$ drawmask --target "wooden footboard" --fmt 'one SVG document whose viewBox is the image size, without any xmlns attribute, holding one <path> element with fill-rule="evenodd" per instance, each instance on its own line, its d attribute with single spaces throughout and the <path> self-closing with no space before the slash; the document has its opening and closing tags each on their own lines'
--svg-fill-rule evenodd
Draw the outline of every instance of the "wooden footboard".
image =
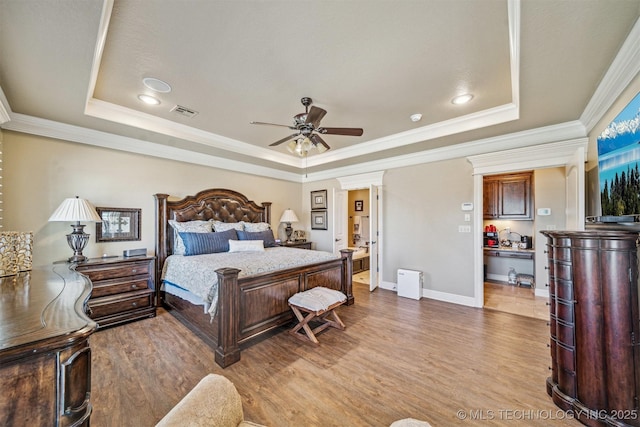
<svg viewBox="0 0 640 427">
<path fill-rule="evenodd" d="M 219 283 L 219 295 L 217 319 L 217 344 L 215 348 L 215 360 L 221 367 L 226 367 L 240 360 L 240 350 L 292 320 L 292 313 L 288 305 L 288 299 L 295 293 L 319 286 L 340 290 L 347 295 L 347 305 L 353 304 L 352 281 L 352 250 L 343 250 L 341 259 L 319 264 L 262 275 L 250 277 L 238 280 L 239 269 L 225 268 L 217 270 Z"/>
</svg>

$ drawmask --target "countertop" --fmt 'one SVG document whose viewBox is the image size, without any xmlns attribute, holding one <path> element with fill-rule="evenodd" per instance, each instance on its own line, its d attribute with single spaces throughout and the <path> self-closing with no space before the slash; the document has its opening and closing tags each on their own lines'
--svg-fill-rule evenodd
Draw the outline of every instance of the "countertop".
<svg viewBox="0 0 640 427">
<path fill-rule="evenodd" d="M 531 253 L 535 253 L 535 249 L 534 248 L 524 249 L 515 249 L 511 247 L 502 246 L 500 247 L 484 247 L 483 249 L 486 251 L 497 251 L 514 252 Z"/>
</svg>

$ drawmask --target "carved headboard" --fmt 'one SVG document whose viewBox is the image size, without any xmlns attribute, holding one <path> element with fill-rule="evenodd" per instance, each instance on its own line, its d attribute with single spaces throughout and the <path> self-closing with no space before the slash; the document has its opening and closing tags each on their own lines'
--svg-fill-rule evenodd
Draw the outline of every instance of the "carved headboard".
<svg viewBox="0 0 640 427">
<path fill-rule="evenodd" d="M 155 194 L 156 206 L 156 238 L 155 242 L 156 264 L 156 285 L 159 285 L 162 269 L 166 258 L 173 253 L 173 238 L 174 234 L 168 221 L 173 220 L 181 222 L 196 220 L 216 220 L 224 222 L 265 222 L 270 224 L 271 218 L 270 212 L 271 202 L 263 202 L 261 207 L 243 195 L 235 191 L 226 189 L 208 189 L 199 192 L 193 196 L 188 196 L 180 200 L 168 201 L 169 195 L 165 194 Z"/>
</svg>

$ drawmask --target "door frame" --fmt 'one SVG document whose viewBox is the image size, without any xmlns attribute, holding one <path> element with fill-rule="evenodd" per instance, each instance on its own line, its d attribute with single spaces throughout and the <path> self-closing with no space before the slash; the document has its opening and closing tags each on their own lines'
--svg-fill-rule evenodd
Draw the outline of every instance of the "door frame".
<svg viewBox="0 0 640 427">
<path fill-rule="evenodd" d="M 370 275 L 370 290 L 374 290 L 378 286 L 383 273 L 383 255 L 382 234 L 384 221 L 383 219 L 382 196 L 383 176 L 386 171 L 379 171 L 370 173 L 341 177 L 337 178 L 340 184 L 341 190 L 352 190 L 367 189 L 371 190 L 372 187 L 377 187 L 378 191 L 377 216 L 377 222 L 378 228 L 376 234 L 370 233 L 370 239 L 377 241 L 375 249 L 370 244 L 370 256 L 377 256 L 377 271 Z M 336 215 L 342 215 L 345 219 L 348 215 L 347 206 L 345 205 L 344 211 Z M 334 230 L 333 240 L 335 241 L 336 235 Z M 376 283 L 373 283 L 375 279 Z"/>
<path fill-rule="evenodd" d="M 466 157 L 473 167 L 474 183 L 474 210 L 473 223 L 475 232 L 473 237 L 474 247 L 474 307 L 484 307 L 484 267 L 483 244 L 483 175 L 513 172 L 554 167 L 562 167 L 571 172 L 572 179 L 568 180 L 568 172 L 565 178 L 565 184 L 567 191 L 571 190 L 576 197 L 571 200 L 567 199 L 567 204 L 572 203 L 572 206 L 567 206 L 564 213 L 567 217 L 566 224 L 573 224 L 576 230 L 584 229 L 585 215 L 585 170 L 584 163 L 586 162 L 589 139 L 587 137 L 570 140 Z M 569 189 L 570 184 L 573 188 Z"/>
</svg>

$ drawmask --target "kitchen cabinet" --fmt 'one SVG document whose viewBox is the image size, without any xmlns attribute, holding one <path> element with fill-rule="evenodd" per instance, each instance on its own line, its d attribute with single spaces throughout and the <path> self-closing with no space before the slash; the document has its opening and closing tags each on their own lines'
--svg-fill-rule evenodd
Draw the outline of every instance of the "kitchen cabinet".
<svg viewBox="0 0 640 427">
<path fill-rule="evenodd" d="M 518 173 L 489 176 L 484 177 L 483 184 L 483 215 L 485 219 L 532 220 L 533 200 L 532 182 L 533 175 L 532 171 Z"/>
</svg>

